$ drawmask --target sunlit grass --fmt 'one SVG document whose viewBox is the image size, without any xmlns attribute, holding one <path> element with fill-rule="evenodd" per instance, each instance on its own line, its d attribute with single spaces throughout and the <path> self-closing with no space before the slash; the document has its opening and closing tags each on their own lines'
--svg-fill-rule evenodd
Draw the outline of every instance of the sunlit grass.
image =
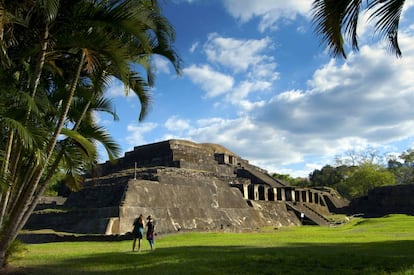
<svg viewBox="0 0 414 275">
<path fill-rule="evenodd" d="M 245 233 L 184 233 L 157 237 L 155 252 L 151 253 L 148 244 L 144 241 L 144 249 L 141 253 L 131 252 L 131 241 L 111 242 L 71 242 L 28 245 L 26 255 L 11 262 L 14 267 L 23 267 L 28 274 L 192 274 L 414 274 L 414 216 L 394 215 L 389 217 L 376 219 L 353 219 L 350 223 L 336 227 L 303 226 L 274 229 L 265 229 L 259 232 Z"/>
</svg>

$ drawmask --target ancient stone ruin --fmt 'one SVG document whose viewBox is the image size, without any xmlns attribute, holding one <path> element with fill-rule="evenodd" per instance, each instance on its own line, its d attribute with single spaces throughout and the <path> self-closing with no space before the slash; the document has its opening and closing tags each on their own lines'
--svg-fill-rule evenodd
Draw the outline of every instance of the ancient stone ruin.
<svg viewBox="0 0 414 275">
<path fill-rule="evenodd" d="M 367 195 L 356 198 L 351 201 L 349 205 L 339 210 L 339 212 L 342 212 L 348 215 L 360 215 L 367 218 L 380 217 L 390 214 L 399 214 L 414 215 L 414 202 L 413 198 L 414 192 L 414 184 L 401 184 L 403 185 L 385 186 L 379 187 L 369 190 Z"/>
<path fill-rule="evenodd" d="M 200 144 L 189 141 L 174 139 L 136 147 L 114 163 L 107 162 L 100 165 L 91 174 L 86 176 L 84 187 L 80 192 L 71 192 L 67 198 L 49 200 L 45 197 L 26 225 L 26 229 L 52 229 L 59 232 L 116 235 L 131 232 L 133 220 L 140 214 L 152 215 L 156 222 L 156 231 L 161 234 L 182 231 L 238 231 L 253 230 L 264 226 L 279 227 L 306 224 L 329 225 L 329 220 L 325 217 L 337 209 L 344 207 L 347 203 L 332 190 L 323 188 L 319 189 L 292 187 L 270 176 L 265 170 L 253 165 L 220 145 L 214 144 Z"/>
</svg>

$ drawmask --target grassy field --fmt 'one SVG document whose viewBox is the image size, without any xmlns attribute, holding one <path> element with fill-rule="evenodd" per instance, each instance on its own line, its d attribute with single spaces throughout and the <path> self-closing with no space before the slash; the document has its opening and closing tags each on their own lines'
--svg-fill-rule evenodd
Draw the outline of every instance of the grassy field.
<svg viewBox="0 0 414 275">
<path fill-rule="evenodd" d="M 73 242 L 27 245 L 27 251 L 21 258 L 12 260 L 11 265 L 15 273 L 24 274 L 183 274 L 414 274 L 414 216 L 393 215 L 385 218 L 371 219 L 354 218 L 349 224 L 336 227 L 325 227 L 309 226 L 275 229 L 266 229 L 253 233 L 183 233 L 165 236 L 157 236 L 155 252 L 150 252 L 148 244 L 145 240 L 142 253 L 131 252 L 131 241 L 109 242 Z"/>
</svg>

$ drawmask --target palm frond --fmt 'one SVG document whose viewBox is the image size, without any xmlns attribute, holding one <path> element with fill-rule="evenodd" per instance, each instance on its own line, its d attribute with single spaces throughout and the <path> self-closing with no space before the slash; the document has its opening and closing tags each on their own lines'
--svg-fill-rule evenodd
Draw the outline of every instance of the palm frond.
<svg viewBox="0 0 414 275">
<path fill-rule="evenodd" d="M 345 14 L 343 21 L 344 26 L 343 30 L 347 38 L 351 41 L 351 45 L 354 50 L 359 50 L 358 41 L 357 29 L 359 16 L 361 10 L 362 0 L 354 0 L 349 2 L 344 12 Z"/>
<path fill-rule="evenodd" d="M 405 1 L 403 0 L 375 0 L 370 3 L 368 9 L 374 10 L 369 19 L 372 20 L 376 20 L 375 27 L 376 25 L 376 30 L 380 35 L 388 40 L 389 50 L 394 53 L 397 57 L 401 57 L 402 53 L 399 46 L 398 39 L 399 19 L 400 21 L 401 14 Z"/>
<path fill-rule="evenodd" d="M 142 121 L 148 113 L 151 105 L 151 95 L 148 89 L 148 85 L 142 78 L 139 74 L 132 72 L 129 74 L 128 85 L 130 88 L 136 95 L 139 99 L 141 106 L 141 108 L 139 116 L 139 121 Z"/>
<path fill-rule="evenodd" d="M 84 136 L 89 138 L 88 139 L 96 141 L 100 143 L 105 149 L 107 153 L 110 160 L 113 160 L 120 157 L 121 151 L 119 144 L 115 141 L 113 139 L 109 132 L 107 132 L 105 128 L 101 127 L 91 124 L 88 125 L 83 125 L 79 131 L 82 132 L 83 137 Z"/>
<path fill-rule="evenodd" d="M 346 54 L 344 48 L 344 39 L 342 33 L 342 26 L 345 15 L 348 5 L 351 0 L 344 0 L 340 1 L 334 0 L 315 0 L 312 7 L 313 17 L 313 23 L 315 26 L 316 33 L 322 36 L 322 43 L 326 44 L 328 49 L 333 56 L 342 56 L 346 58 Z"/>
<path fill-rule="evenodd" d="M 119 121 L 119 118 L 115 110 L 113 103 L 111 99 L 101 97 L 98 100 L 94 101 L 91 107 L 92 110 L 94 111 L 103 112 L 109 114 L 113 117 L 114 121 Z"/>
<path fill-rule="evenodd" d="M 68 137 L 77 143 L 82 151 L 86 157 L 92 158 L 96 156 L 96 149 L 95 145 L 86 138 L 80 134 L 76 131 L 73 131 L 69 129 L 65 128 L 63 128 L 61 132 L 64 135 Z"/>
<path fill-rule="evenodd" d="M 78 172 L 75 170 L 68 170 L 65 176 L 64 181 L 67 187 L 72 191 L 78 191 L 82 189 L 82 186 L 84 179 L 80 173 L 76 173 Z"/>
<path fill-rule="evenodd" d="M 9 188 L 10 185 L 12 181 L 11 177 L 6 173 L 6 174 L 1 173 L 0 180 L 0 194 L 2 193 Z"/>
<path fill-rule="evenodd" d="M 32 134 L 25 125 L 21 123 L 22 122 L 9 117 L 0 117 L 0 123 L 10 131 L 16 131 L 16 133 L 21 141 L 23 146 L 29 149 L 32 148 L 35 142 Z"/>
<path fill-rule="evenodd" d="M 58 13 L 59 9 L 59 5 L 60 1 L 58 0 L 37 0 L 38 3 L 42 12 L 46 22 L 52 22 L 56 17 Z"/>
</svg>

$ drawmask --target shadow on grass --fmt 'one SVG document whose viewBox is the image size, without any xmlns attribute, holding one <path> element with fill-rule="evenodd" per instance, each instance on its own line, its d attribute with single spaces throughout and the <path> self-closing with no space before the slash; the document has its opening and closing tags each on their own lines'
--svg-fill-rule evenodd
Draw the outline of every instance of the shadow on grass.
<svg viewBox="0 0 414 275">
<path fill-rule="evenodd" d="M 68 259 L 44 266 L 34 267 L 28 267 L 22 274 L 155 274 L 414 274 L 414 241 L 388 241 L 386 242 L 335 244 L 294 244 L 287 246 L 262 248 L 264 247 L 216 246 L 199 246 L 164 248 L 160 248 L 152 252 L 146 251 L 138 253 L 128 252 L 94 254 L 85 257 Z"/>
</svg>

